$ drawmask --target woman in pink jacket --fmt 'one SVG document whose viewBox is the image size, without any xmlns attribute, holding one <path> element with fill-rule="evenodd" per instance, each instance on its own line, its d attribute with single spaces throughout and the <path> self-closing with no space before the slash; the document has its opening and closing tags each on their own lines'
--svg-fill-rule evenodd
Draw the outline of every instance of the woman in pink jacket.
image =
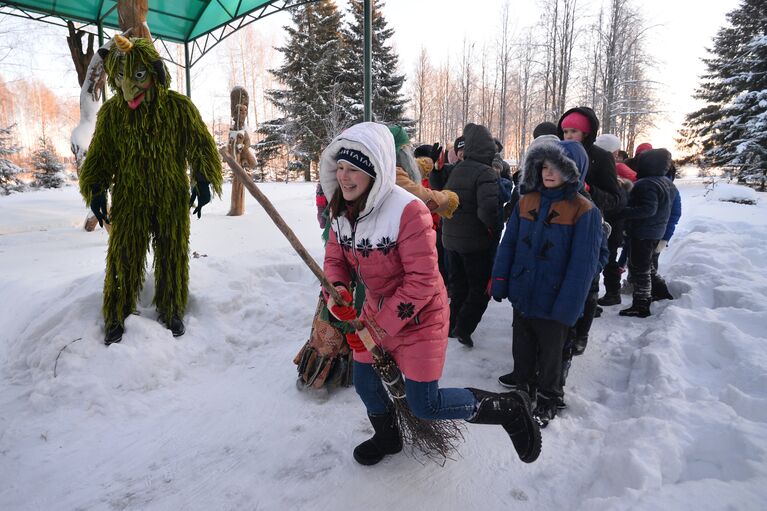
<svg viewBox="0 0 767 511">
<path fill-rule="evenodd" d="M 395 154 L 393 137 L 385 125 L 367 122 L 353 126 L 334 139 L 322 154 L 320 165 L 321 185 L 330 200 L 331 230 L 325 253 L 324 271 L 343 296 L 350 298 L 348 286 L 354 274 L 365 287 L 367 297 L 359 318 L 363 327 L 359 334 L 373 339 L 377 345 L 392 355 L 406 379 L 406 395 L 409 406 L 416 415 L 426 420 L 463 419 L 473 423 L 502 425 L 509 435 L 520 458 L 527 463 L 538 458 L 541 447 L 540 430 L 531 416 L 529 396 L 520 391 L 496 394 L 475 389 L 439 388 L 438 382 L 444 368 L 449 312 L 446 291 L 438 270 L 435 236 L 429 211 L 422 201 L 395 184 Z M 354 449 L 354 459 L 364 465 L 376 464 L 386 455 L 399 452 L 403 447 L 388 394 L 372 366 L 372 358 L 358 337 L 351 335 L 348 342 L 354 350 L 354 386 L 365 406 L 376 434 Z M 353 320 L 357 316 L 353 308 L 336 304 L 330 298 L 328 304 L 332 313 L 342 320 Z"/>
</svg>

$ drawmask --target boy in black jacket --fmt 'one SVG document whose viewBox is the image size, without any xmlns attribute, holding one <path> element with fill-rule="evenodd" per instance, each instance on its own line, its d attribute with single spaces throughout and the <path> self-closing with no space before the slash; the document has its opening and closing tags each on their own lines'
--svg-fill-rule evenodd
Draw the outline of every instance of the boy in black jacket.
<svg viewBox="0 0 767 511">
<path fill-rule="evenodd" d="M 678 192 L 674 184 L 666 175 L 671 163 L 671 154 L 665 149 L 653 149 L 642 153 L 637 160 L 637 179 L 630 193 L 628 206 L 618 216 L 627 219 L 626 226 L 630 244 L 629 267 L 634 285 L 632 306 L 619 312 L 620 316 L 645 317 L 650 316 L 651 284 L 656 269 L 653 263 L 653 255 L 659 242 L 664 236 L 672 207 Z"/>
</svg>

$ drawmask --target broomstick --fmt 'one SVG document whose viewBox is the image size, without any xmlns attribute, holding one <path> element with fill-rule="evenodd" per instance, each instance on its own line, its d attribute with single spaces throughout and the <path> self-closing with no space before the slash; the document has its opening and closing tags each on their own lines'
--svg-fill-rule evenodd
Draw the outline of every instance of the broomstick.
<svg viewBox="0 0 767 511">
<path fill-rule="evenodd" d="M 430 458 L 447 458 L 456 447 L 459 439 L 463 439 L 459 423 L 453 420 L 425 420 L 415 416 L 406 401 L 405 383 L 402 373 L 389 353 L 385 352 L 377 345 L 358 319 L 350 322 L 358 333 L 361 340 L 374 359 L 374 367 L 392 398 L 395 415 L 403 440 Z M 225 145 L 218 150 L 234 173 L 266 212 L 319 281 L 325 290 L 337 304 L 347 305 L 342 297 L 292 231 L 270 201 L 260 190 L 243 168 L 234 159 Z"/>
</svg>

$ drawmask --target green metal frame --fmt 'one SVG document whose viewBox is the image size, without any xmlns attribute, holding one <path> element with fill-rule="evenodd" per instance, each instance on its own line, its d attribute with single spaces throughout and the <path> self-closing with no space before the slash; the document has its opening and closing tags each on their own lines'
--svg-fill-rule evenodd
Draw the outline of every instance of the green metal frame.
<svg viewBox="0 0 767 511">
<path fill-rule="evenodd" d="M 313 2 L 318 0 L 189 0 L 185 2 L 168 0 L 150 0 L 147 21 L 150 25 L 154 41 L 166 61 L 185 68 L 186 74 L 186 92 L 191 96 L 191 69 L 205 55 L 220 43 L 240 29 L 264 18 L 287 9 Z M 116 34 L 119 30 L 116 8 L 118 0 L 0 0 L 0 14 L 8 15 L 43 22 L 66 28 L 68 20 L 74 22 L 76 30 L 97 34 L 102 45 L 105 28 Z M 208 27 L 201 27 L 199 18 L 195 20 L 191 15 L 202 16 L 211 4 L 218 6 L 225 16 L 216 18 L 217 22 Z M 185 57 L 183 63 L 176 61 L 166 42 L 183 44 Z M 182 15 L 162 9 L 163 6 L 182 7 L 186 5 L 192 10 L 192 14 Z M 174 32 L 161 28 L 171 24 L 167 20 L 179 20 L 178 30 Z M 153 20 L 166 20 L 157 30 Z"/>
<path fill-rule="evenodd" d="M 147 23 L 150 24 L 155 46 L 162 50 L 164 60 L 185 68 L 187 95 L 191 97 L 191 68 L 206 54 L 221 42 L 242 28 L 283 10 L 313 2 L 318 0 L 149 0 Z M 94 27 L 100 45 L 103 45 L 105 29 L 115 32 L 119 30 L 116 8 L 118 0 L 0 0 L 0 13 L 66 27 L 69 20 L 75 23 L 76 30 L 92 33 L 87 27 Z M 372 121 L 372 0 L 364 0 L 364 47 L 363 51 L 364 73 L 364 121 Z M 184 45 L 184 63 L 176 62 L 172 53 L 166 45 L 166 41 Z M 208 26 L 201 26 L 201 18 L 206 15 L 215 21 Z M 176 31 L 169 29 L 175 26 Z"/>
</svg>

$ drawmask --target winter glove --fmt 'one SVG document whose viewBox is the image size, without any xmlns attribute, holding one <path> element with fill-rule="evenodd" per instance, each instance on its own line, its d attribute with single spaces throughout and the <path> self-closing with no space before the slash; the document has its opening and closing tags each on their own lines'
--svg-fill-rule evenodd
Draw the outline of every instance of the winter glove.
<svg viewBox="0 0 767 511">
<path fill-rule="evenodd" d="M 431 150 L 430 151 L 430 156 L 429 156 L 431 159 L 435 164 L 439 161 L 443 151 L 443 149 L 439 143 L 440 142 L 435 142 L 432 146 Z"/>
<path fill-rule="evenodd" d="M 660 240 L 657 245 L 655 251 L 656 254 L 660 254 L 667 246 L 668 242 L 667 240 Z"/>
<path fill-rule="evenodd" d="M 501 277 L 492 277 L 488 285 L 489 289 L 489 294 L 495 301 L 500 302 L 507 297 L 508 289 L 508 285 L 506 279 Z"/>
<path fill-rule="evenodd" d="M 351 332 L 346 334 L 345 333 L 347 342 L 351 349 L 356 352 L 362 352 L 366 351 L 366 347 L 356 332 Z"/>
<path fill-rule="evenodd" d="M 104 227 L 104 223 L 110 224 L 107 213 L 107 197 L 105 192 L 93 193 L 90 205 L 91 209 L 98 221 L 100 227 Z"/>
<path fill-rule="evenodd" d="M 194 206 L 196 199 L 197 201 L 197 207 L 193 210 L 192 215 L 196 214 L 200 219 L 201 215 L 201 211 L 204 205 L 208 204 L 211 200 L 210 184 L 205 181 L 198 181 L 195 186 L 192 187 L 189 206 L 190 208 Z"/>
<path fill-rule="evenodd" d="M 328 297 L 327 301 L 328 309 L 332 315 L 341 321 L 349 321 L 354 320 L 357 316 L 356 311 L 352 305 L 353 301 L 351 293 L 343 286 L 336 286 L 336 290 L 338 291 L 342 299 L 349 305 L 340 305 L 335 302 L 332 297 Z"/>
</svg>

